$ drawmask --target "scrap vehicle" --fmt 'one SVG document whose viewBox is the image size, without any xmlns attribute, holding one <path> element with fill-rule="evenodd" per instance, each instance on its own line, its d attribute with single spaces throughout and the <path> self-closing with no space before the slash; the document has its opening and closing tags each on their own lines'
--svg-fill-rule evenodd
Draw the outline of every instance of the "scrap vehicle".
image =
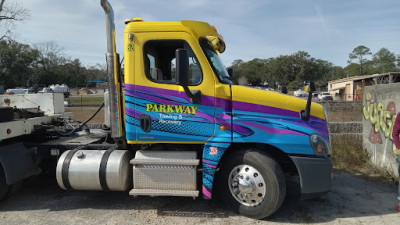
<svg viewBox="0 0 400 225">
<path fill-rule="evenodd" d="M 4 198 L 12 185 L 42 170 L 53 167 L 58 184 L 63 189 L 86 190 L 127 191 L 133 196 L 178 196 L 212 198 L 219 194 L 229 208 L 242 215 L 258 219 L 268 217 L 280 207 L 286 196 L 288 179 L 298 178 L 301 195 L 305 198 L 318 197 L 330 190 L 332 163 L 326 110 L 320 105 L 311 101 L 315 86 L 311 81 L 308 86 L 308 99 L 304 100 L 272 91 L 262 90 L 232 84 L 232 73 L 228 73 L 218 56 L 226 49 L 224 40 L 214 27 L 204 22 L 184 20 L 177 22 L 146 22 L 139 18 L 127 19 L 124 34 L 124 72 L 116 50 L 113 8 L 107 0 L 100 0 L 106 15 L 107 39 L 107 60 L 109 92 L 105 94 L 105 122 L 101 131 L 83 129 L 87 121 L 72 126 L 63 111 L 63 105 L 56 102 L 61 94 L 50 93 L 45 95 L 53 96 L 52 101 L 58 110 L 43 114 L 34 114 L 34 118 L 9 119 L 1 124 L 0 137 L 0 197 Z M 11 118 L 11 111 L 23 108 L 12 104 L 18 100 L 0 98 L 0 103 L 9 102 L 5 110 Z M 40 100 L 35 106 L 21 111 L 46 111 L 45 100 Z M 68 125 L 69 129 L 61 131 L 63 125 Z M 29 120 L 44 120 L 39 123 Z M 20 126 L 19 136 L 15 134 Z"/>
<path fill-rule="evenodd" d="M 28 94 L 29 92 L 29 90 L 25 88 L 15 88 L 11 89 L 7 89 L 5 92 L 5 94 Z"/>
<path fill-rule="evenodd" d="M 62 93 L 66 99 L 67 98 L 70 96 L 69 87 L 65 84 L 59 85 L 61 84 L 53 84 L 46 87 L 45 87 L 40 91 L 37 93 Z"/>
<path fill-rule="evenodd" d="M 322 92 L 318 94 L 318 101 L 333 101 L 333 96 L 328 92 Z"/>
</svg>

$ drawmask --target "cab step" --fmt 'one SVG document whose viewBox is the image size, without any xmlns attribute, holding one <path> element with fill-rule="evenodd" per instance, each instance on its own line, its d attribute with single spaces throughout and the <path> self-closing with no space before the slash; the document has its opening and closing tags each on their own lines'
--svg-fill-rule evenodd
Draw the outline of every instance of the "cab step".
<svg viewBox="0 0 400 225">
<path fill-rule="evenodd" d="M 136 152 L 135 158 L 130 161 L 133 166 L 133 188 L 129 194 L 135 196 L 143 195 L 156 196 L 173 196 L 198 197 L 199 193 L 196 182 L 197 167 L 199 163 L 196 152 L 192 151 L 162 151 L 140 150 Z"/>
<path fill-rule="evenodd" d="M 199 193 L 199 191 L 192 191 L 172 190 L 162 190 L 144 189 L 132 189 L 129 193 L 130 195 L 137 196 L 143 195 L 148 196 L 172 196 L 191 197 L 198 197 Z"/>
</svg>

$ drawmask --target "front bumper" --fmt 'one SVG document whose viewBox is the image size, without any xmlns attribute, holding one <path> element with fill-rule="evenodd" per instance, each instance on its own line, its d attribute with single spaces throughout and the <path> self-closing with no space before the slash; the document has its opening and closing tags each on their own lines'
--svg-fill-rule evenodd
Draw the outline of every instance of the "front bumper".
<svg viewBox="0 0 400 225">
<path fill-rule="evenodd" d="M 289 156 L 295 164 L 299 173 L 301 190 L 301 198 L 304 199 L 316 198 L 330 191 L 332 184 L 332 174 L 331 176 L 332 168 L 332 162 L 331 158 L 316 158 L 293 156 Z"/>
</svg>

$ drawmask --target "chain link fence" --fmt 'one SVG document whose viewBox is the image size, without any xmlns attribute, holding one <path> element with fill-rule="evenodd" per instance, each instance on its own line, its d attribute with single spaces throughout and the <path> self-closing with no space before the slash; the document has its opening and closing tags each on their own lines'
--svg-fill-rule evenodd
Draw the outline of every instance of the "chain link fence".
<svg viewBox="0 0 400 225">
<path fill-rule="evenodd" d="M 333 97 L 334 101 L 355 101 L 362 100 L 363 98 L 363 94 L 361 93 L 359 94 L 335 94 Z"/>
<path fill-rule="evenodd" d="M 363 115 L 362 106 L 363 108 L 362 101 L 358 100 L 359 101 L 330 101 L 318 102 L 321 104 L 326 108 L 328 116 L 328 121 L 331 122 L 362 122 Z"/>
</svg>

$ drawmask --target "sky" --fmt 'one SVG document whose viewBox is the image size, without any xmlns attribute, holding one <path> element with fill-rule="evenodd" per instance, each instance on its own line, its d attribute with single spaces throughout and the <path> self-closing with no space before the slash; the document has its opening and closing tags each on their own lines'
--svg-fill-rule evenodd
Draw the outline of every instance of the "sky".
<svg viewBox="0 0 400 225">
<path fill-rule="evenodd" d="M 400 55 L 400 2 L 396 0 L 300 0 L 170 0 L 145 0 L 141 1 L 125 0 L 109 0 L 114 10 L 116 29 L 117 51 L 122 55 L 124 20 L 128 18 L 140 17 L 147 21 L 165 21 L 198 20 L 207 22 L 216 27 L 219 33 L 223 35 L 228 49 L 220 56 L 227 67 L 237 58 L 246 61 L 256 58 L 265 59 L 282 55 L 288 55 L 301 51 L 306 51 L 314 58 L 326 60 L 336 65 L 343 67 L 347 65 L 348 55 L 356 46 L 363 45 L 370 48 L 373 54 L 383 47 L 395 53 Z M 30 18 L 16 25 L 17 41 L 33 44 L 42 43 L 53 41 L 63 48 L 66 55 L 72 58 L 78 58 L 85 65 L 105 64 L 106 40 L 105 17 L 104 12 L 100 5 L 100 0 L 5 0 L 17 2 L 30 11 Z"/>
</svg>

